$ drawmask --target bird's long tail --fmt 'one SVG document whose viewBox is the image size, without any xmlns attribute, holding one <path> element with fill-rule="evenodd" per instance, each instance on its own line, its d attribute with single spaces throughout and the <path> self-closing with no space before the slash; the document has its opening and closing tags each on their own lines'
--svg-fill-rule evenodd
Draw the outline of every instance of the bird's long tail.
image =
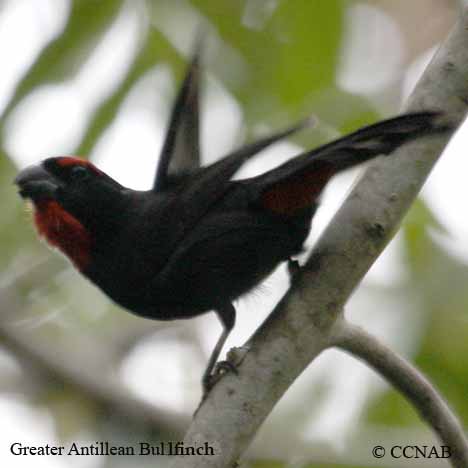
<svg viewBox="0 0 468 468">
<path fill-rule="evenodd" d="M 293 215 L 300 210 L 313 205 L 331 177 L 341 171 L 369 160 L 381 154 L 387 155 L 391 153 L 404 143 L 424 136 L 449 130 L 451 126 L 442 120 L 442 115 L 437 112 L 420 112 L 400 116 L 366 127 L 337 140 L 301 155 L 270 171 L 249 181 L 249 185 L 254 189 L 262 206 L 280 214 Z"/>
</svg>

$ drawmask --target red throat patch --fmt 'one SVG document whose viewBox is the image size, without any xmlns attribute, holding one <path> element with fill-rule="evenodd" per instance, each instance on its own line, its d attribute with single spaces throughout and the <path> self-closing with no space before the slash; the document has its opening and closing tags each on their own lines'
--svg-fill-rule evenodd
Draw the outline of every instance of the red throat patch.
<svg viewBox="0 0 468 468">
<path fill-rule="evenodd" d="M 43 200 L 36 203 L 34 216 L 36 225 L 39 235 L 44 236 L 51 246 L 56 247 L 66 255 L 81 272 L 86 268 L 90 261 L 91 238 L 89 233 L 79 221 L 66 211 L 54 200 Z"/>
</svg>

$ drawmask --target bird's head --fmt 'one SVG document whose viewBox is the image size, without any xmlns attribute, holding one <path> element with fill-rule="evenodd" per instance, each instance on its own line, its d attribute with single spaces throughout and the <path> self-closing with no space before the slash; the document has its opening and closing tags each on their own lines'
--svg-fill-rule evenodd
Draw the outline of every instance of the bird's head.
<svg viewBox="0 0 468 468">
<path fill-rule="evenodd" d="M 123 187 L 88 161 L 73 157 L 56 157 L 47 159 L 36 165 L 27 167 L 19 173 L 15 180 L 22 197 L 31 200 L 34 208 L 34 219 L 37 230 L 52 246 L 57 247 L 70 258 L 80 270 L 84 270 L 89 262 L 91 248 L 98 235 L 104 235 L 112 230 L 121 211 Z"/>
</svg>

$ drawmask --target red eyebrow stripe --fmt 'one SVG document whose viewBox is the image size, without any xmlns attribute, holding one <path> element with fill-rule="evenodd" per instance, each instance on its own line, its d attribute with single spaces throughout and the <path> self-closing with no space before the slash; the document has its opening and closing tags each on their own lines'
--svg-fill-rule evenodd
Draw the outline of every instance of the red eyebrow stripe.
<svg viewBox="0 0 468 468">
<path fill-rule="evenodd" d="M 98 174 L 102 174 L 102 172 L 91 163 L 89 161 L 81 159 L 74 157 L 61 157 L 57 158 L 57 164 L 62 167 L 73 166 L 79 165 L 87 168 Z"/>
</svg>

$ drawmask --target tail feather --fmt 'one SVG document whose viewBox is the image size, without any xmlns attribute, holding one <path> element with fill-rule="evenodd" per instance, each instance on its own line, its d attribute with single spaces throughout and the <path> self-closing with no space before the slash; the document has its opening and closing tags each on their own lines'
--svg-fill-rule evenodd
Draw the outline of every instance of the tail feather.
<svg viewBox="0 0 468 468">
<path fill-rule="evenodd" d="M 343 169 L 350 167 L 373 158 L 378 155 L 387 155 L 395 151 L 398 147 L 407 142 L 429 134 L 439 133 L 451 129 L 447 123 L 440 123 L 442 114 L 438 112 L 428 112 L 423 112 L 408 114 L 383 121 L 363 128 L 325 146 L 309 152 L 307 156 L 313 156 L 324 160 L 328 160 Z"/>
<path fill-rule="evenodd" d="M 386 120 L 364 128 L 344 137 L 299 156 L 272 170 L 250 181 L 251 187 L 255 188 L 262 206 L 280 214 L 293 215 L 300 210 L 313 206 L 325 186 L 332 176 L 341 171 L 369 160 L 381 154 L 387 155 L 391 153 L 404 143 L 416 139 L 425 135 L 438 133 L 449 130 L 451 126 L 446 123 L 440 123 L 441 113 L 435 112 L 420 112 L 405 115 Z"/>
</svg>

